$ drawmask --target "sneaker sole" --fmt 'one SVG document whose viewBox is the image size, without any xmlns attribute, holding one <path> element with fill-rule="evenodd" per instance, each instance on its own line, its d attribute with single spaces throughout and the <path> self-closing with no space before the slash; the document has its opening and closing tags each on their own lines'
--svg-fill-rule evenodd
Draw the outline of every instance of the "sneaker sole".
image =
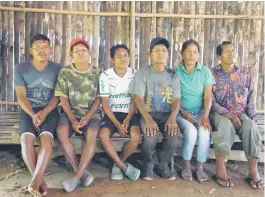
<svg viewBox="0 0 265 197">
<path fill-rule="evenodd" d="M 82 186 L 87 187 L 94 181 L 94 177 L 92 175 L 92 178 L 86 179 L 82 184 Z"/>
<path fill-rule="evenodd" d="M 135 181 L 139 179 L 141 171 L 139 170 L 137 170 L 136 175 L 137 178 L 135 179 L 136 178 L 132 179 L 129 177 L 131 180 Z"/>
<path fill-rule="evenodd" d="M 123 177 L 111 177 L 111 181 L 112 180 L 118 181 L 123 179 Z"/>
</svg>

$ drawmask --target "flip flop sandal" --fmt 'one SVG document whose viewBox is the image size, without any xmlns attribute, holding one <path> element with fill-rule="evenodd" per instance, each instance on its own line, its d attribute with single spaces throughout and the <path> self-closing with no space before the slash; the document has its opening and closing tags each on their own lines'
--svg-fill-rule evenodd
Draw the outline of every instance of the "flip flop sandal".
<svg viewBox="0 0 265 197">
<path fill-rule="evenodd" d="M 193 179 L 192 172 L 190 168 L 186 168 L 182 170 L 181 175 L 182 178 L 187 181 L 192 181 Z M 187 179 L 187 178 L 184 177 L 191 177 Z"/>
<path fill-rule="evenodd" d="M 208 175 L 202 170 L 204 169 L 199 169 L 201 170 L 197 170 L 196 173 L 197 181 L 200 183 L 206 183 L 208 180 Z M 206 181 L 201 181 L 204 179 L 206 179 Z"/>
<path fill-rule="evenodd" d="M 259 180 L 255 182 L 253 178 L 249 177 L 245 179 L 245 182 L 247 182 L 249 186 L 253 189 L 264 189 L 264 185 L 263 184 L 263 188 L 258 188 L 258 187 L 260 183 L 261 181 L 262 183 L 262 179 Z M 253 181 L 255 183 L 256 187 L 256 188 L 252 186 L 251 181 Z"/>
<path fill-rule="evenodd" d="M 42 184 L 41 183 L 40 188 L 39 190 L 42 196 L 46 196 L 48 192 L 47 191 L 47 184 Z M 41 190 L 42 190 L 42 191 L 41 192 Z"/>
<path fill-rule="evenodd" d="M 220 187 L 229 188 L 233 187 L 232 185 L 231 187 L 231 182 L 232 182 L 230 178 L 226 179 L 228 180 L 215 176 L 217 175 L 213 175 L 212 179 L 213 177 L 213 179 Z M 229 183 L 229 186 L 221 184 L 218 180 L 224 181 L 225 183 Z"/>
<path fill-rule="evenodd" d="M 32 194 L 34 196 L 38 197 L 42 197 L 42 194 L 37 190 L 29 186 L 28 188 L 28 192 Z"/>
</svg>

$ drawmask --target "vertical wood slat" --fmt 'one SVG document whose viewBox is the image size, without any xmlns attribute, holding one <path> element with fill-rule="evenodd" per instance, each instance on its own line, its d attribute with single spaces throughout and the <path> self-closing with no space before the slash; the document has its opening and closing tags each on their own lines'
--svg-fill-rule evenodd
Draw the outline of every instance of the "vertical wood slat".
<svg viewBox="0 0 265 197">
<path fill-rule="evenodd" d="M 43 11 L 42 13 L 37 13 L 37 23 L 35 28 L 37 28 L 37 33 L 42 33 L 43 35 L 43 20 L 42 20 L 44 16 L 44 15 Z M 37 8 L 43 8 L 44 6 L 44 2 L 42 1 L 38 1 L 37 4 Z"/>
<path fill-rule="evenodd" d="M 141 18 L 137 17 L 135 19 L 135 68 L 138 69 L 140 68 L 140 61 L 139 63 L 140 55 L 139 51 L 140 49 L 140 19 Z M 140 12 L 140 1 L 137 1 L 135 4 L 135 12 L 138 13 Z"/>
<path fill-rule="evenodd" d="M 143 47 L 142 47 L 144 44 L 144 18 L 139 18 L 140 24 L 140 28 L 139 43 L 139 68 L 140 68 L 146 65 L 144 65 L 144 60 L 145 56 L 141 54 L 144 54 L 145 52 Z M 138 3 L 140 3 L 140 12 L 143 13 L 145 12 L 145 2 L 143 1 Z"/>
<path fill-rule="evenodd" d="M 135 45 L 134 47 L 135 39 L 135 2 L 133 1 L 131 2 L 130 13 L 130 54 L 131 52 L 130 57 L 131 55 L 130 62 L 130 66 L 133 68 L 135 68 L 134 55 L 135 57 Z"/>
<path fill-rule="evenodd" d="M 215 28 L 216 19 L 210 19 L 210 33 L 209 48 L 208 59 L 209 57 L 209 62 L 208 66 L 211 67 L 215 66 L 214 65 L 215 49 L 215 30 L 214 26 Z M 211 9 L 210 13 L 211 15 L 215 15 L 216 13 L 216 2 L 211 2 Z"/>
<path fill-rule="evenodd" d="M 261 20 L 252 20 L 251 22 L 251 26 L 249 48 L 249 53 L 250 59 L 249 57 L 250 62 L 252 77 L 253 82 L 254 86 L 254 98 L 257 98 L 257 91 L 259 76 L 259 58 L 260 54 L 261 28 Z M 262 13 L 262 6 L 263 2 L 252 2 L 252 4 L 251 11 L 253 15 L 257 15 L 255 14 L 261 15 Z"/>
<path fill-rule="evenodd" d="M 49 36 L 52 48 L 52 59 L 54 62 L 55 56 L 54 58 L 55 50 L 55 46 L 54 48 L 55 44 L 55 14 L 50 14 L 49 25 Z M 55 3 L 57 2 L 49 2 L 50 9 L 53 9 L 54 11 L 55 7 Z"/>
<path fill-rule="evenodd" d="M 28 12 L 26 12 L 25 15 L 25 22 L 26 20 L 25 25 L 25 60 L 28 61 L 29 61 L 31 57 L 30 52 L 30 47 L 31 33 L 30 35 L 31 31 L 31 27 L 32 13 Z M 30 8 L 31 7 L 31 3 L 32 2 L 28 1 L 26 2 L 25 3 L 27 8 Z"/>
<path fill-rule="evenodd" d="M 116 22 L 116 17 L 110 17 L 111 19 L 111 27 L 110 32 L 111 30 L 110 35 L 110 48 L 116 43 L 115 38 L 116 34 L 115 36 L 115 31 L 117 23 L 116 24 L 117 20 Z M 115 12 L 116 10 L 116 1 L 113 1 L 111 5 L 111 7 L 109 11 L 111 12 Z M 111 65 L 112 67 L 112 62 Z"/>
<path fill-rule="evenodd" d="M 14 39 L 13 35 L 14 29 L 14 11 L 11 11 L 7 14 L 9 14 L 8 25 L 8 63 L 7 82 L 7 101 L 13 101 L 14 99 L 14 90 L 13 81 L 14 63 Z M 8 4 L 10 7 L 14 7 L 14 2 L 9 1 Z"/>
<path fill-rule="evenodd" d="M 151 23 L 150 18 L 146 18 L 142 19 L 144 20 L 143 32 L 143 38 L 142 36 L 143 45 L 141 46 L 143 49 L 143 53 L 139 54 L 142 56 L 143 56 L 143 60 L 142 65 L 145 66 L 149 65 L 149 55 L 148 57 L 149 45 L 150 41 Z M 144 7 L 144 12 L 149 13 L 151 12 L 151 2 L 149 1 L 145 2 L 143 2 L 145 6 Z"/>
<path fill-rule="evenodd" d="M 37 13 L 32 13 L 31 25 L 31 29 L 30 29 L 31 31 L 30 36 L 31 38 L 39 33 L 37 27 L 37 22 L 38 18 L 37 17 Z M 38 6 L 38 2 L 36 1 L 31 1 L 31 7 L 33 8 L 37 8 Z"/>
<path fill-rule="evenodd" d="M 20 26 L 19 21 L 20 14 L 19 12 L 15 12 L 14 15 L 14 65 L 18 64 L 20 59 L 19 50 L 20 46 L 19 48 L 19 40 L 20 42 L 19 38 L 20 34 L 19 30 Z M 19 7 L 19 2 L 15 2 L 14 5 L 15 7 Z"/>
<path fill-rule="evenodd" d="M 222 25 L 223 19 L 216 19 L 215 32 L 215 48 L 222 42 L 224 33 L 224 28 L 222 28 Z M 216 1 L 216 14 L 219 15 L 223 14 L 223 3 L 222 1 L 218 1 L 217 3 Z M 214 60 L 214 66 L 216 66 L 219 62 L 218 58 L 217 57 L 216 52 L 213 53 L 215 53 Z"/>
<path fill-rule="evenodd" d="M 203 56 L 203 65 L 208 66 L 209 66 L 209 45 L 210 39 L 209 41 L 210 35 L 210 19 L 205 19 L 204 26 L 204 42 L 203 49 L 204 47 Z M 211 5 L 210 2 L 206 4 L 205 9 L 205 14 L 210 14 Z"/>
<path fill-rule="evenodd" d="M 92 65 L 98 67 L 99 50 L 99 36 L 100 28 L 99 24 L 100 18 L 99 16 L 94 16 L 93 19 L 93 30 L 92 34 L 93 46 L 92 61 Z M 93 2 L 93 11 L 96 12 L 100 12 L 100 3 L 98 2 Z"/>
<path fill-rule="evenodd" d="M 202 19 L 197 19 L 195 24 L 195 28 L 197 32 L 197 34 L 196 38 L 198 42 L 200 45 L 201 50 L 200 53 L 200 63 L 202 63 L 203 57 L 203 48 L 204 32 L 204 20 Z M 203 2 L 196 2 L 197 6 L 196 14 L 203 14 L 205 9 L 205 4 L 207 3 Z"/>
<path fill-rule="evenodd" d="M 49 22 L 50 17 L 48 13 L 44 13 L 42 20 L 43 30 L 43 34 L 48 36 Z M 44 9 L 49 9 L 50 7 L 50 6 L 49 2 L 45 1 L 43 5 L 44 7 Z"/>
<path fill-rule="evenodd" d="M 3 101 L 7 101 L 7 75 L 8 57 L 8 19 L 8 11 L 2 11 L 2 48 L 1 52 L 2 64 L 2 72 L 1 91 L 1 100 Z M 3 6 L 7 6 L 7 2 L 1 2 L 2 7 Z M 3 110 L 5 110 L 4 108 Z M 5 109 L 5 106 L 4 107 Z"/>
<path fill-rule="evenodd" d="M 156 23 L 156 30 L 157 36 L 163 37 L 163 18 L 159 17 L 161 18 L 157 18 Z M 157 13 L 163 13 L 163 6 L 164 2 L 163 1 L 159 1 L 158 3 L 157 1 Z"/>
<path fill-rule="evenodd" d="M 257 100 L 257 109 L 260 110 L 264 110 L 264 88 L 265 90 L 264 81 L 264 74 L 265 70 L 264 61 L 264 21 L 262 21 L 261 30 L 262 30 L 261 33 L 260 51 L 259 62 L 259 73 L 258 84 L 257 91 L 258 89 Z"/>
<path fill-rule="evenodd" d="M 26 15 L 25 17 L 25 12 L 19 12 L 19 49 L 20 57 L 19 62 L 24 62 L 25 60 L 25 19 Z M 25 2 L 21 2 L 20 5 L 20 6 L 25 7 Z"/>
<path fill-rule="evenodd" d="M 54 53 L 54 62 L 57 63 L 61 63 L 62 47 L 62 15 L 60 14 L 56 14 L 55 19 L 55 36 Z M 63 2 L 56 2 L 56 9 L 59 10 L 63 10 Z"/>
<path fill-rule="evenodd" d="M 110 67 L 110 57 L 109 53 L 110 47 L 110 37 L 111 33 L 110 35 L 111 27 L 111 19 L 110 17 L 106 17 L 105 25 L 105 29 L 104 33 L 105 37 L 105 41 L 104 58 L 104 70 L 105 70 Z M 111 2 L 106 2 L 106 11 L 109 11 L 111 7 Z"/>
<path fill-rule="evenodd" d="M 99 67 L 103 70 L 104 70 L 104 62 L 105 46 L 104 42 L 105 34 L 105 25 L 106 17 L 102 16 L 100 18 L 100 34 L 99 32 L 100 38 L 99 55 L 98 59 L 99 63 Z M 104 12 L 106 9 L 106 2 L 101 2 L 100 11 Z"/>
<path fill-rule="evenodd" d="M 172 63 L 173 67 L 178 65 L 178 62 L 181 57 L 179 56 L 178 45 L 179 44 L 178 41 L 178 26 L 179 20 L 180 20 L 182 19 L 174 18 L 172 22 L 173 35 L 172 44 L 172 57 L 173 55 Z M 178 14 L 178 3 L 176 0 L 174 3 L 174 13 Z"/>
</svg>

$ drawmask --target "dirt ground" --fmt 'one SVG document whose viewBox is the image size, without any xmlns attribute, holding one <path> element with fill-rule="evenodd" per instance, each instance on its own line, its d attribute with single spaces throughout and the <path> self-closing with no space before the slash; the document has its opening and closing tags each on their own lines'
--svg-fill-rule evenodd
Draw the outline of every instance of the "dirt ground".
<svg viewBox="0 0 265 197">
<path fill-rule="evenodd" d="M 248 171 L 248 166 L 246 162 L 228 162 L 227 165 L 228 172 L 236 185 L 234 188 L 220 188 L 212 179 L 206 184 L 201 184 L 193 180 L 192 182 L 184 181 L 178 176 L 176 181 L 166 181 L 157 176 L 155 177 L 154 181 L 147 181 L 139 180 L 135 182 L 131 181 L 126 178 L 121 181 L 113 181 L 109 179 L 109 166 L 111 165 L 105 154 L 95 155 L 92 164 L 87 168 L 95 178 L 94 182 L 87 188 L 79 188 L 71 193 L 67 193 L 62 190 L 61 184 L 62 180 L 71 176 L 72 170 L 63 157 L 54 158 L 51 162 L 46 172 L 45 179 L 48 184 L 49 189 L 47 197 L 121 197 L 174 197 L 178 196 L 197 197 L 203 197 L 207 196 L 216 197 L 264 197 L 264 191 L 251 189 L 244 181 L 244 179 L 247 175 Z M 23 161 L 20 156 L 19 150 L 2 151 L 0 146 L 0 197 L 25 197 L 32 196 L 27 192 L 26 187 L 29 182 L 31 177 L 25 166 Z M 210 177 L 213 175 L 215 168 L 215 160 L 209 160 L 205 166 L 206 171 Z M 180 158 L 176 158 L 176 172 L 178 175 L 182 166 Z M 259 171 L 263 179 L 264 177 L 264 165 L 259 163 Z M 131 158 L 132 162 L 138 160 L 140 156 L 136 154 Z"/>
</svg>

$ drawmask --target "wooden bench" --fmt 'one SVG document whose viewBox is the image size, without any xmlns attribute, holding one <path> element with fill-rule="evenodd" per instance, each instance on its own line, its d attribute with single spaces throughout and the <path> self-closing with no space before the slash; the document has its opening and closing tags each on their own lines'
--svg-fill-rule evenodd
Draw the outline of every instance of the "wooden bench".
<svg viewBox="0 0 265 197">
<path fill-rule="evenodd" d="M 7 145 L 16 144 L 20 144 L 19 125 L 19 111 L 4 111 L 0 112 L 0 145 L 9 144 Z M 77 154 L 80 154 L 84 143 L 84 140 L 79 136 L 72 135 L 71 139 L 73 143 Z M 228 160 L 246 161 L 245 155 L 242 150 L 232 150 L 231 154 L 228 158 Z M 129 141 L 129 137 L 125 138 L 117 137 L 119 138 L 111 138 L 117 151 L 121 151 L 125 143 Z M 264 112 L 259 112 L 258 127 L 262 137 L 262 140 L 264 140 Z M 182 140 L 179 140 L 178 147 L 171 161 L 171 166 L 173 170 L 174 164 L 174 156 L 181 156 Z M 60 147 L 56 139 L 54 142 L 54 157 L 62 154 Z M 99 139 L 97 141 L 96 152 L 99 153 L 104 152 L 104 149 Z M 215 159 L 214 150 L 211 148 L 207 158 Z M 264 163 L 264 153 L 263 150 L 260 154 L 260 161 Z M 235 142 L 241 142 L 237 136 Z M 140 148 L 136 151 L 140 153 Z M 36 147 L 38 146 L 38 142 L 36 142 Z M 162 140 L 162 135 L 159 139 Z M 193 152 L 196 154 L 196 151 Z"/>
</svg>

